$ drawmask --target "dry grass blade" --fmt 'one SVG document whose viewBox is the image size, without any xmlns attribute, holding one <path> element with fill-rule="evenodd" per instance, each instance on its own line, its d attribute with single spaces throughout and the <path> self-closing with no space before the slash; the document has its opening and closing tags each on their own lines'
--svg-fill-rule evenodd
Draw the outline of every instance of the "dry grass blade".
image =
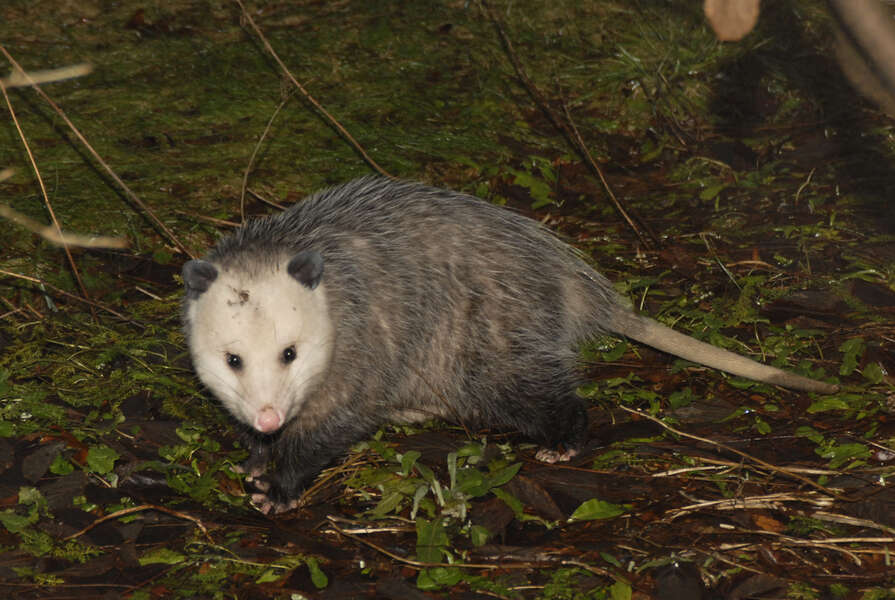
<svg viewBox="0 0 895 600">
<path fill-rule="evenodd" d="M 57 219 L 48 195 L 36 161 L 31 150 L 26 137 L 17 118 L 5 86 L 0 85 L 0 90 L 3 96 L 14 124 L 28 156 L 43 196 L 45 205 L 50 215 L 52 223 L 51 232 L 60 239 L 70 267 L 83 297 L 89 300 L 89 295 L 83 282 L 78 269 L 68 246 L 64 240 L 64 235 Z M 23 77 L 28 76 L 22 70 Z"/>
<path fill-rule="evenodd" d="M 195 258 L 194 254 L 187 249 L 174 234 L 155 214 L 123 181 L 102 158 L 57 104 L 34 82 L 30 82 L 31 87 L 43 98 L 64 121 L 77 138 L 111 178 L 116 182 L 129 200 L 139 207 L 169 240 L 173 245 L 190 258 Z M 4 46 L 0 45 L 0 51 L 12 65 L 27 77 L 28 75 L 15 59 L 11 56 Z"/>
<path fill-rule="evenodd" d="M 75 65 L 53 69 L 34 71 L 26 73 L 18 69 L 14 70 L 8 77 L 0 79 L 0 85 L 6 88 L 21 87 L 25 87 L 35 84 L 41 84 L 60 81 L 83 76 L 89 74 L 93 69 L 92 65 L 84 63 Z"/>
<path fill-rule="evenodd" d="M 64 246 L 74 246 L 88 248 L 99 248 L 122 249 L 128 247 L 128 241 L 123 237 L 96 236 L 68 233 L 64 233 L 56 227 L 44 225 L 18 212 L 6 205 L 0 204 L 0 215 L 38 235 L 53 244 Z"/>
</svg>

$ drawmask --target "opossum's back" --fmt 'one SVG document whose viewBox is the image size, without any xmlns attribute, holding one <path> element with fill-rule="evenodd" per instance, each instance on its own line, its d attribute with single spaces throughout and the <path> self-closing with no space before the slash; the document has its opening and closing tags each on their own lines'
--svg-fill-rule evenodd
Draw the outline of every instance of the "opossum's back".
<svg viewBox="0 0 895 600">
<path fill-rule="evenodd" d="M 609 313 L 593 315 L 594 308 L 615 306 L 618 300 L 608 282 L 579 259 L 572 249 L 535 221 L 470 196 L 413 183 L 380 178 L 363 178 L 313 195 L 280 215 L 252 222 L 216 248 L 217 260 L 237 259 L 241 254 L 272 255 L 312 248 L 319 251 L 327 262 L 327 277 L 349 276 L 352 281 L 364 276 L 416 284 L 418 276 L 428 278 L 433 284 L 452 283 L 472 293 L 487 294 L 489 299 L 525 303 L 529 309 L 540 303 L 562 305 L 568 314 L 586 316 L 588 330 L 610 318 Z M 362 263 L 365 274 L 350 267 Z"/>
<path fill-rule="evenodd" d="M 534 221 L 470 196 L 415 183 L 368 177 L 313 194 L 285 212 L 278 215 L 251 221 L 234 235 L 223 240 L 215 251 L 222 259 L 231 254 L 262 247 L 294 248 L 321 244 L 331 248 L 355 239 L 386 242 L 398 252 L 405 251 L 409 244 L 423 243 L 427 246 L 449 244 L 459 236 L 467 249 L 470 243 L 532 250 L 536 253 L 546 248 L 533 248 L 527 243 L 536 239 L 555 247 L 557 243 L 551 234 Z M 458 234 L 449 238 L 432 238 L 433 234 L 447 232 Z"/>
</svg>

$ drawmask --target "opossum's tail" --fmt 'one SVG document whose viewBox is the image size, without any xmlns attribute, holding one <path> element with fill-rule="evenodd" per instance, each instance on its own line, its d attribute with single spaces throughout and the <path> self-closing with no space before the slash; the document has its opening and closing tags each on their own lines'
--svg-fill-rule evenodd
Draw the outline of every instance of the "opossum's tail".
<svg viewBox="0 0 895 600">
<path fill-rule="evenodd" d="M 736 375 L 763 382 L 803 391 L 823 393 L 833 393 L 839 390 L 839 386 L 818 381 L 783 371 L 777 368 L 762 364 L 745 357 L 700 341 L 676 331 L 658 322 L 621 308 L 614 314 L 611 322 L 612 328 L 615 332 L 676 356 Z"/>
</svg>

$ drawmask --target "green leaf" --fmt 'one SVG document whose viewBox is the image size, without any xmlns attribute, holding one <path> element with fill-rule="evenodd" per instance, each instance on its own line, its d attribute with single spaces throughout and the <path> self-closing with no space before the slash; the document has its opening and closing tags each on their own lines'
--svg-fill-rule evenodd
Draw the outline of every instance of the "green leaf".
<svg viewBox="0 0 895 600">
<path fill-rule="evenodd" d="M 429 486 L 425 484 L 420 484 L 414 492 L 411 511 L 411 519 L 415 519 L 418 511 L 420 507 L 421 500 L 425 497 L 429 490 Z"/>
<path fill-rule="evenodd" d="M 696 398 L 696 397 L 693 393 L 691 388 L 689 387 L 673 392 L 669 395 L 668 401 L 670 406 L 675 409 L 690 405 Z"/>
<path fill-rule="evenodd" d="M 799 426 L 795 432 L 796 436 L 801 437 L 808 439 L 816 444 L 820 444 L 823 440 L 823 436 L 819 432 L 812 428 L 807 426 Z"/>
<path fill-rule="evenodd" d="M 417 577 L 417 587 L 422 590 L 432 591 L 441 588 L 454 586 L 462 580 L 463 576 L 461 569 L 454 567 L 435 567 L 422 570 Z"/>
<path fill-rule="evenodd" d="M 706 188 L 699 194 L 699 198 L 704 201 L 715 199 L 718 194 L 724 189 L 729 186 L 725 183 L 718 184 Z"/>
<path fill-rule="evenodd" d="M 489 487 L 493 488 L 502 486 L 513 478 L 518 472 L 522 465 L 521 461 L 507 466 L 491 474 L 489 478 Z"/>
<path fill-rule="evenodd" d="M 861 338 L 852 338 L 843 343 L 839 348 L 843 353 L 842 363 L 839 370 L 839 375 L 848 375 L 852 373 L 857 366 L 859 359 L 863 356 L 865 349 L 865 341 Z"/>
<path fill-rule="evenodd" d="M 830 460 L 829 466 L 834 469 L 838 468 L 847 462 L 853 459 L 865 459 L 870 457 L 870 451 L 865 445 L 858 443 L 849 443 L 835 446 L 822 450 L 817 450 L 822 457 Z"/>
<path fill-rule="evenodd" d="M 167 564 L 171 565 L 183 563 L 186 557 L 183 554 L 167 548 L 159 548 L 146 554 L 138 559 L 140 564 L 143 566 L 153 564 Z"/>
<path fill-rule="evenodd" d="M 475 442 L 471 442 L 458 449 L 457 452 L 458 457 L 478 457 L 482 455 L 483 449 L 483 444 Z"/>
<path fill-rule="evenodd" d="M 377 505 L 373 508 L 371 512 L 374 516 L 381 517 L 393 511 L 402 503 L 404 496 L 399 490 L 392 490 L 383 494 L 382 498 Z"/>
<path fill-rule="evenodd" d="M 755 428 L 760 434 L 765 435 L 769 434 L 771 432 L 771 428 L 770 424 L 758 417 L 755 417 Z"/>
<path fill-rule="evenodd" d="M 442 550 L 447 547 L 448 541 L 448 537 L 441 518 L 430 521 L 420 518 L 416 520 L 417 540 L 417 544 L 416 548 L 417 558 L 420 562 L 439 563 L 442 559 Z"/>
<path fill-rule="evenodd" d="M 496 488 L 492 491 L 495 496 L 502 500 L 513 512 L 516 518 L 522 519 L 524 512 L 524 507 L 522 502 L 512 494 L 500 488 Z"/>
<path fill-rule="evenodd" d="M 50 472 L 56 475 L 65 475 L 71 473 L 74 469 L 74 467 L 70 461 L 61 453 L 57 454 L 49 468 Z"/>
<path fill-rule="evenodd" d="M 0 522 L 10 533 L 19 533 L 26 529 L 33 521 L 28 517 L 19 515 L 11 510 L 6 510 L 0 513 Z"/>
<path fill-rule="evenodd" d="M 478 497 L 486 494 L 491 487 L 486 479 L 484 474 L 480 471 L 475 469 L 464 469 L 459 472 L 459 481 L 456 490 L 470 497 Z"/>
<path fill-rule="evenodd" d="M 306 560 L 312 582 L 318 589 L 322 589 L 328 586 L 328 578 L 324 572 L 320 568 L 316 558 L 312 557 L 307 557 Z"/>
<path fill-rule="evenodd" d="M 612 600 L 630 600 L 632 597 L 632 591 L 630 585 L 621 581 L 616 581 L 610 588 L 610 596 Z"/>
<path fill-rule="evenodd" d="M 621 341 L 616 344 L 608 351 L 600 353 L 602 360 L 606 362 L 613 362 L 619 360 L 626 352 L 629 346 L 626 341 Z"/>
<path fill-rule="evenodd" d="M 570 522 L 575 521 L 613 518 L 623 514 L 631 508 L 630 505 L 618 505 L 594 498 L 584 502 L 577 508 L 569 519 Z"/>
<path fill-rule="evenodd" d="M 884 373 L 878 362 L 872 362 L 867 364 L 863 370 L 862 374 L 866 379 L 875 384 L 879 384 L 883 382 Z"/>
<path fill-rule="evenodd" d="M 266 569 L 255 581 L 255 583 L 267 583 L 271 582 L 276 581 L 282 577 L 282 572 L 278 569 Z"/>
<path fill-rule="evenodd" d="M 447 465 L 449 477 L 450 484 L 449 486 L 451 490 L 455 489 L 457 481 L 457 452 L 450 452 L 447 456 Z"/>
<path fill-rule="evenodd" d="M 417 582 L 416 582 L 418 589 L 425 591 L 430 591 L 438 589 L 438 585 L 430 573 L 430 569 L 422 569 L 417 576 Z"/>
<path fill-rule="evenodd" d="M 613 556 L 605 552 L 599 552 L 602 559 L 618 568 L 623 568 L 621 562 Z"/>
<path fill-rule="evenodd" d="M 515 178 L 514 183 L 527 189 L 533 200 L 531 205 L 533 209 L 541 208 L 552 203 L 552 190 L 550 186 L 542 180 L 532 174 L 525 171 L 517 170 L 510 170 Z"/>
<path fill-rule="evenodd" d="M 114 466 L 114 463 L 119 457 L 118 453 L 108 446 L 102 445 L 90 447 L 87 456 L 87 466 L 89 471 L 95 473 L 102 475 L 111 472 Z"/>
<path fill-rule="evenodd" d="M 482 525 L 472 525 L 470 528 L 469 537 L 474 546 L 478 547 L 483 545 L 487 542 L 491 535 L 490 531 Z"/>
<path fill-rule="evenodd" d="M 812 403 L 806 411 L 811 414 L 833 410 L 847 410 L 849 407 L 845 401 L 839 398 L 831 397 L 826 397 Z"/>
<path fill-rule="evenodd" d="M 421 455 L 420 451 L 411 450 L 401 455 L 401 474 L 405 476 L 409 474 L 415 463 Z"/>
</svg>

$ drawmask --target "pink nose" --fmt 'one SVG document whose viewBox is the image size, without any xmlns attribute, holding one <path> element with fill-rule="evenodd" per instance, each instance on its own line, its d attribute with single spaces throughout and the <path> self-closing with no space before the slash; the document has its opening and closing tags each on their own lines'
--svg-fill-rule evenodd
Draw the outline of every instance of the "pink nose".
<svg viewBox="0 0 895 600">
<path fill-rule="evenodd" d="M 282 417 L 276 409 L 269 405 L 263 408 L 256 417 L 255 422 L 255 428 L 259 431 L 266 433 L 274 432 L 280 428 L 282 424 Z"/>
</svg>

